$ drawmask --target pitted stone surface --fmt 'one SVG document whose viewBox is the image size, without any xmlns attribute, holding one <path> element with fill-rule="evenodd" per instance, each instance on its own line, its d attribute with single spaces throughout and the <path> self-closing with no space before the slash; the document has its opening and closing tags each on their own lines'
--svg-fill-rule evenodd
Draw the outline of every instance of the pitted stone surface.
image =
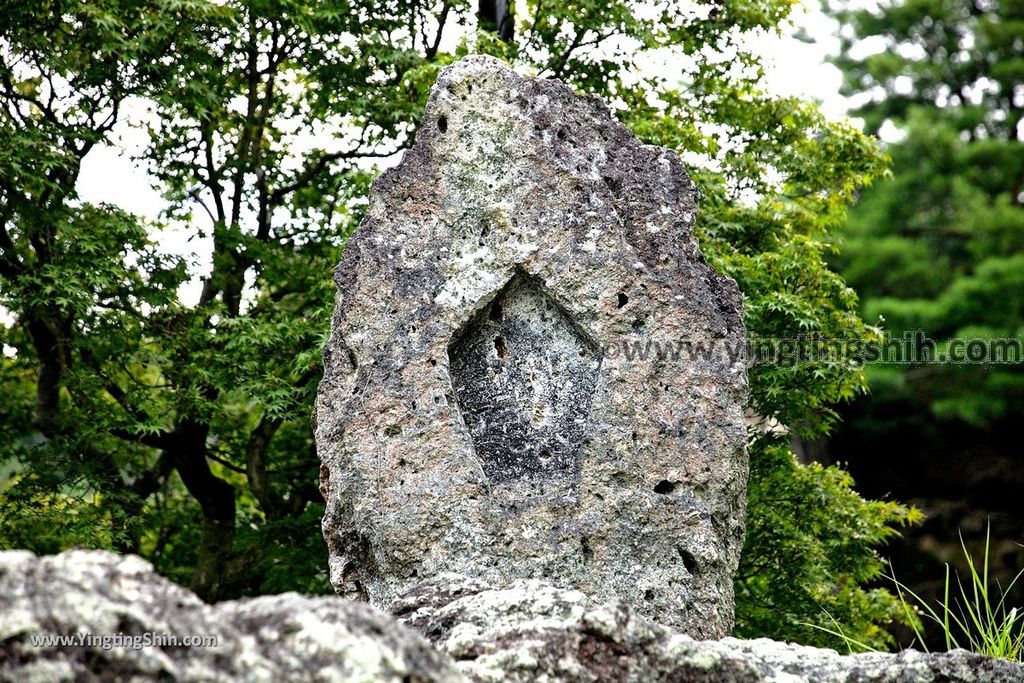
<svg viewBox="0 0 1024 683">
<path fill-rule="evenodd" d="M 419 631 L 453 659 L 458 670 L 474 682 L 531 683 L 541 681 L 568 683 L 628 682 L 705 683 L 1019 683 L 1024 680 L 1024 665 L 960 650 L 929 654 L 916 651 L 843 655 L 831 650 L 761 639 L 698 641 L 651 622 L 620 601 L 596 603 L 577 591 L 560 590 L 537 580 L 519 580 L 500 590 L 456 575 L 443 575 L 418 586 L 393 604 L 393 613 L 403 622 Z"/>
<path fill-rule="evenodd" d="M 1024 665 L 961 651 L 930 654 L 912 651 L 841 656 L 834 651 L 764 640 L 697 641 L 646 620 L 620 601 L 596 603 L 577 591 L 561 590 L 532 578 L 495 589 L 476 579 L 445 574 L 416 585 L 392 605 L 398 621 L 368 606 L 335 597 L 304 597 L 293 593 L 206 605 L 191 593 L 160 576 L 143 559 L 100 551 L 75 551 L 39 558 L 24 550 L 0 553 L 0 683 L 107 681 L 316 681 L 346 683 L 443 683 L 498 682 L 603 683 L 607 681 L 717 683 L 1013 683 L 1024 681 Z M 203 647 L 166 643 L 168 637 L 214 636 L 217 642 Z M 79 645 L 38 642 L 42 637 L 76 638 L 93 637 Z"/>
<path fill-rule="evenodd" d="M 642 144 L 596 98 L 579 96 L 562 83 L 521 77 L 493 58 L 469 57 L 443 70 L 431 94 L 414 147 L 374 183 L 364 224 L 350 240 L 336 272 L 338 294 L 315 416 L 332 581 L 339 592 L 384 606 L 424 578 L 453 571 L 498 585 L 533 577 L 601 599 L 620 598 L 644 615 L 698 637 L 721 637 L 733 623 L 732 579 L 742 543 L 747 468 L 743 412 L 747 385 L 742 361 L 723 351 L 744 344 L 740 295 L 736 284 L 707 266 L 692 234 L 698 191 L 673 152 Z M 715 354 L 673 358 L 637 352 L 649 342 L 682 342 L 716 348 Z"/>
<path fill-rule="evenodd" d="M 292 593 L 207 605 L 187 590 L 156 574 L 151 565 L 137 556 L 120 556 L 104 551 L 74 551 L 40 558 L 24 550 L 0 553 L 0 683 L 117 682 L 170 681 L 280 683 L 286 681 L 333 681 L 352 683 L 464 682 L 448 657 L 434 650 L 422 637 L 369 606 L 328 596 L 311 598 Z M 210 639 L 197 646 L 185 642 L 192 638 Z"/>
<path fill-rule="evenodd" d="M 517 275 L 459 334 L 449 351 L 449 364 L 457 401 L 486 475 L 496 485 L 529 476 L 539 488 L 556 481 L 572 486 L 579 474 L 579 454 L 601 361 L 601 354 L 592 341 L 586 339 L 553 301 L 525 276 Z"/>
</svg>

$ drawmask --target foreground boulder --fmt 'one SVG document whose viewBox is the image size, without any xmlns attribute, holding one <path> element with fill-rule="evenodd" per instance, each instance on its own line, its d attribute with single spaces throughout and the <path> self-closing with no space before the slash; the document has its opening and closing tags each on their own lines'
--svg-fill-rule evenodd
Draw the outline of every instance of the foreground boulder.
<svg viewBox="0 0 1024 683">
<path fill-rule="evenodd" d="M 477 580 L 447 575 L 419 585 L 393 604 L 396 620 L 363 604 L 334 597 L 309 598 L 291 594 L 206 605 L 191 593 L 156 575 L 145 560 L 96 551 L 76 551 L 39 559 L 26 551 L 0 552 L 0 681 L 136 681 L 163 680 L 214 681 L 400 681 L 410 683 L 461 681 L 675 681 L 685 683 L 801 683 L 1019 683 L 1024 680 L 1024 666 L 960 651 L 931 655 L 914 652 L 842 656 L 833 651 L 758 640 L 697 641 L 650 622 L 621 601 L 596 605 L 579 592 L 559 589 L 535 580 L 522 580 L 498 591 Z M 216 643 L 145 645 L 146 638 L 216 637 Z M 86 644 L 44 644 L 35 639 L 52 636 L 82 637 Z"/>
<path fill-rule="evenodd" d="M 440 577 L 412 591 L 394 604 L 394 614 L 423 633 L 455 661 L 457 668 L 473 681 L 669 681 L 691 683 L 940 683 L 1024 683 L 1024 666 L 959 650 L 931 655 L 912 650 L 894 654 L 841 655 L 831 650 L 775 642 L 770 639 L 697 641 L 641 618 L 622 601 L 595 605 L 579 592 L 556 589 L 537 581 L 520 581 L 501 591 L 456 576 Z"/>
<path fill-rule="evenodd" d="M 332 597 L 308 598 L 291 593 L 207 606 L 192 593 L 157 575 L 150 564 L 135 556 L 121 556 L 99 551 L 74 551 L 39 559 L 27 551 L 0 552 L 0 681 L 51 683 L 57 681 L 138 681 L 161 680 L 204 681 L 292 681 L 413 682 L 462 680 L 448 659 L 413 632 L 366 605 Z M 56 636 L 74 637 L 84 644 L 32 641 Z M 183 638 L 209 639 L 197 646 L 181 646 Z M 145 641 L 165 641 L 170 637 L 178 638 L 179 644 L 164 642 L 159 646 L 145 646 Z"/>
<path fill-rule="evenodd" d="M 422 580 L 452 571 L 496 585 L 532 577 L 603 600 L 622 599 L 643 615 L 696 637 L 720 637 L 732 630 L 733 578 L 742 545 L 747 467 L 744 407 L 747 393 L 741 296 L 736 283 L 708 266 L 693 235 L 698 191 L 675 152 L 641 143 L 598 98 L 580 96 L 564 83 L 520 76 L 495 58 L 472 56 L 443 69 L 430 95 L 413 148 L 373 184 L 364 223 L 348 242 L 336 274 L 338 295 L 316 408 L 316 430 L 332 581 L 340 594 L 384 606 Z M 710 352 L 687 355 L 683 345 Z"/>
</svg>

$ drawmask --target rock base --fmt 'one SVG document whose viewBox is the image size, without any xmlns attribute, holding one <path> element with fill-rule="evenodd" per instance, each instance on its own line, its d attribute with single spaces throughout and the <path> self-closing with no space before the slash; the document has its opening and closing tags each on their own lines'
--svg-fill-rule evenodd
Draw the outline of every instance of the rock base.
<svg viewBox="0 0 1024 683">
<path fill-rule="evenodd" d="M 1022 683 L 1024 666 L 965 652 L 840 655 L 834 651 L 760 640 L 697 641 L 640 617 L 623 602 L 594 604 L 582 593 L 554 588 L 537 580 L 522 580 L 500 590 L 453 574 L 424 582 L 395 602 L 391 618 L 364 604 L 335 597 L 312 598 L 289 594 L 207 605 L 188 591 L 157 575 L 145 560 L 97 551 L 75 551 L 39 559 L 27 551 L 0 552 L 0 681 L 131 681 L 168 680 L 211 681 L 394 681 L 425 683 L 455 681 L 664 681 L 734 683 L 782 682 L 963 683 Z M 215 644 L 183 645 L 180 640 L 194 636 L 217 639 Z M 71 637 L 75 644 L 42 643 L 38 638 Z M 145 643 L 174 636 L 180 643 Z"/>
</svg>

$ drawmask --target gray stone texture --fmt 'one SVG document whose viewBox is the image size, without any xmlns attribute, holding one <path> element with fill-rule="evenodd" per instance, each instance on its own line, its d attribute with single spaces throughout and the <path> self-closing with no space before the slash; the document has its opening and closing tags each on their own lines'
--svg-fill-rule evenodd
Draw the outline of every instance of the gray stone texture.
<svg viewBox="0 0 1024 683">
<path fill-rule="evenodd" d="M 674 152 L 640 143 L 597 98 L 581 96 L 559 82 L 521 77 L 491 57 L 469 57 L 443 70 L 433 90 L 413 148 L 374 183 L 364 224 L 350 240 L 336 272 L 338 295 L 315 417 L 332 580 L 339 593 L 384 607 L 422 579 L 453 571 L 499 586 L 531 577 L 602 600 L 618 598 L 660 623 L 702 638 L 726 636 L 733 622 L 732 580 L 742 544 L 747 470 L 743 409 L 746 399 L 745 367 L 722 350 L 708 357 L 663 358 L 623 353 L 623 345 L 659 341 L 738 347 L 745 338 L 738 287 L 706 264 L 693 235 L 698 192 Z"/>
<path fill-rule="evenodd" d="M 0 552 L 0 681 L 51 683 L 65 681 L 306 681 L 436 683 L 479 681 L 603 683 L 609 681 L 704 683 L 1017 683 L 1024 681 L 1024 666 L 960 651 L 931 655 L 915 652 L 842 656 L 833 651 L 760 640 L 695 641 L 641 617 L 621 601 L 594 603 L 577 591 L 562 590 L 536 580 L 520 580 L 497 590 L 474 579 L 445 574 L 414 587 L 394 603 L 395 613 L 407 626 L 365 604 L 336 597 L 312 598 L 289 594 L 209 605 L 155 573 L 145 560 L 96 551 L 75 551 L 40 559 L 25 551 Z M 33 636 L 88 634 L 97 635 L 129 634 L 216 635 L 217 647 L 152 647 L 42 646 L 32 643 Z"/>
<path fill-rule="evenodd" d="M 26 551 L 0 552 L 0 683 L 55 683 L 65 681 L 236 681 L 278 683 L 289 681 L 326 681 L 399 683 L 464 680 L 447 657 L 434 650 L 423 638 L 367 605 L 331 597 L 308 598 L 293 593 L 207 605 L 189 591 L 157 575 L 150 564 L 135 556 L 121 556 L 99 551 L 75 551 L 39 558 Z M 143 637 L 215 636 L 215 647 L 153 646 L 104 646 L 101 640 L 91 645 L 34 645 L 33 636 L 112 636 L 116 634 Z"/>
<path fill-rule="evenodd" d="M 594 683 L 610 681 L 701 683 L 1024 683 L 1024 665 L 962 651 L 932 654 L 909 650 L 897 654 L 881 653 L 842 655 L 832 650 L 776 642 L 768 639 L 699 641 L 649 621 L 621 601 L 594 603 L 580 592 L 558 589 L 537 580 L 520 580 L 501 590 L 461 577 L 450 575 L 437 577 L 417 587 L 394 604 L 394 613 L 403 621 L 419 630 L 454 660 L 459 671 L 472 681 L 527 683 L 535 681 Z"/>
</svg>

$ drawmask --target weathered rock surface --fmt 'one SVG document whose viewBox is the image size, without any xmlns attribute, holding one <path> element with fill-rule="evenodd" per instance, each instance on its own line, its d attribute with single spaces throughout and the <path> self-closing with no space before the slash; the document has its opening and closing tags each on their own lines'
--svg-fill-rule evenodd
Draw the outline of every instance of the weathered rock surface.
<svg viewBox="0 0 1024 683">
<path fill-rule="evenodd" d="M 1024 666 L 961 651 L 930 655 L 915 651 L 842 656 L 834 651 L 760 639 L 747 641 L 730 638 L 714 641 L 697 641 L 649 621 L 620 601 L 596 605 L 579 592 L 557 589 L 536 580 L 521 580 L 504 589 L 492 590 L 481 582 L 450 575 L 430 580 L 394 603 L 394 614 L 435 642 L 439 649 L 452 657 L 460 671 L 473 681 L 670 681 L 692 683 L 982 683 L 1021 683 L 1024 679 Z"/>
<path fill-rule="evenodd" d="M 191 593 L 156 575 L 144 560 L 94 551 L 75 551 L 47 558 L 17 551 L 0 553 L 0 681 L 138 681 L 161 680 L 216 681 L 398 681 L 413 683 L 463 681 L 636 682 L 729 683 L 1019 683 L 1024 680 L 1024 666 L 962 652 L 928 655 L 917 652 L 843 656 L 832 651 L 759 640 L 695 641 L 643 618 L 621 601 L 594 604 L 578 592 L 558 589 L 537 580 L 521 580 L 504 589 L 491 589 L 478 580 L 448 575 L 423 583 L 394 603 L 394 611 L 410 628 L 364 604 L 335 597 L 311 598 L 290 594 L 206 606 Z M 94 635 L 217 636 L 216 647 L 49 646 L 33 644 L 32 637 L 84 634 Z M 433 648 L 414 628 L 434 642 Z"/>
<path fill-rule="evenodd" d="M 163 680 L 200 681 L 312 681 L 413 682 L 462 680 L 449 661 L 422 638 L 367 605 L 332 597 L 312 598 L 289 594 L 207 605 L 190 592 L 155 574 L 150 564 L 135 556 L 123 557 L 99 551 L 74 551 L 40 559 L 25 551 L 0 552 L 0 681 L 53 683 L 59 681 L 140 681 Z M 180 639 L 193 636 L 216 637 L 216 646 L 188 647 L 173 645 L 143 647 L 147 633 L 152 642 L 169 635 Z M 33 637 L 78 635 L 106 636 L 109 642 L 93 641 L 89 646 L 32 643 Z M 140 639 L 116 647 L 112 637 L 118 633 Z"/>
<path fill-rule="evenodd" d="M 323 529 L 330 549 L 332 582 L 341 595 L 368 599 L 381 608 L 423 579 L 453 571 L 497 586 L 532 577 L 603 600 L 618 598 L 659 622 L 701 638 L 728 634 L 733 618 L 732 578 L 742 545 L 747 467 L 743 413 L 747 387 L 743 363 L 723 350 L 740 348 L 745 340 L 738 287 L 706 265 L 692 233 L 698 192 L 675 154 L 640 143 L 597 98 L 579 96 L 562 83 L 521 77 L 493 58 L 469 57 L 444 70 L 433 90 L 414 147 L 373 185 L 366 221 L 350 240 L 335 275 L 339 291 L 316 410 L 316 436 L 327 509 Z M 624 352 L 624 345 L 653 342 L 715 347 L 718 353 L 674 358 Z"/>
</svg>

